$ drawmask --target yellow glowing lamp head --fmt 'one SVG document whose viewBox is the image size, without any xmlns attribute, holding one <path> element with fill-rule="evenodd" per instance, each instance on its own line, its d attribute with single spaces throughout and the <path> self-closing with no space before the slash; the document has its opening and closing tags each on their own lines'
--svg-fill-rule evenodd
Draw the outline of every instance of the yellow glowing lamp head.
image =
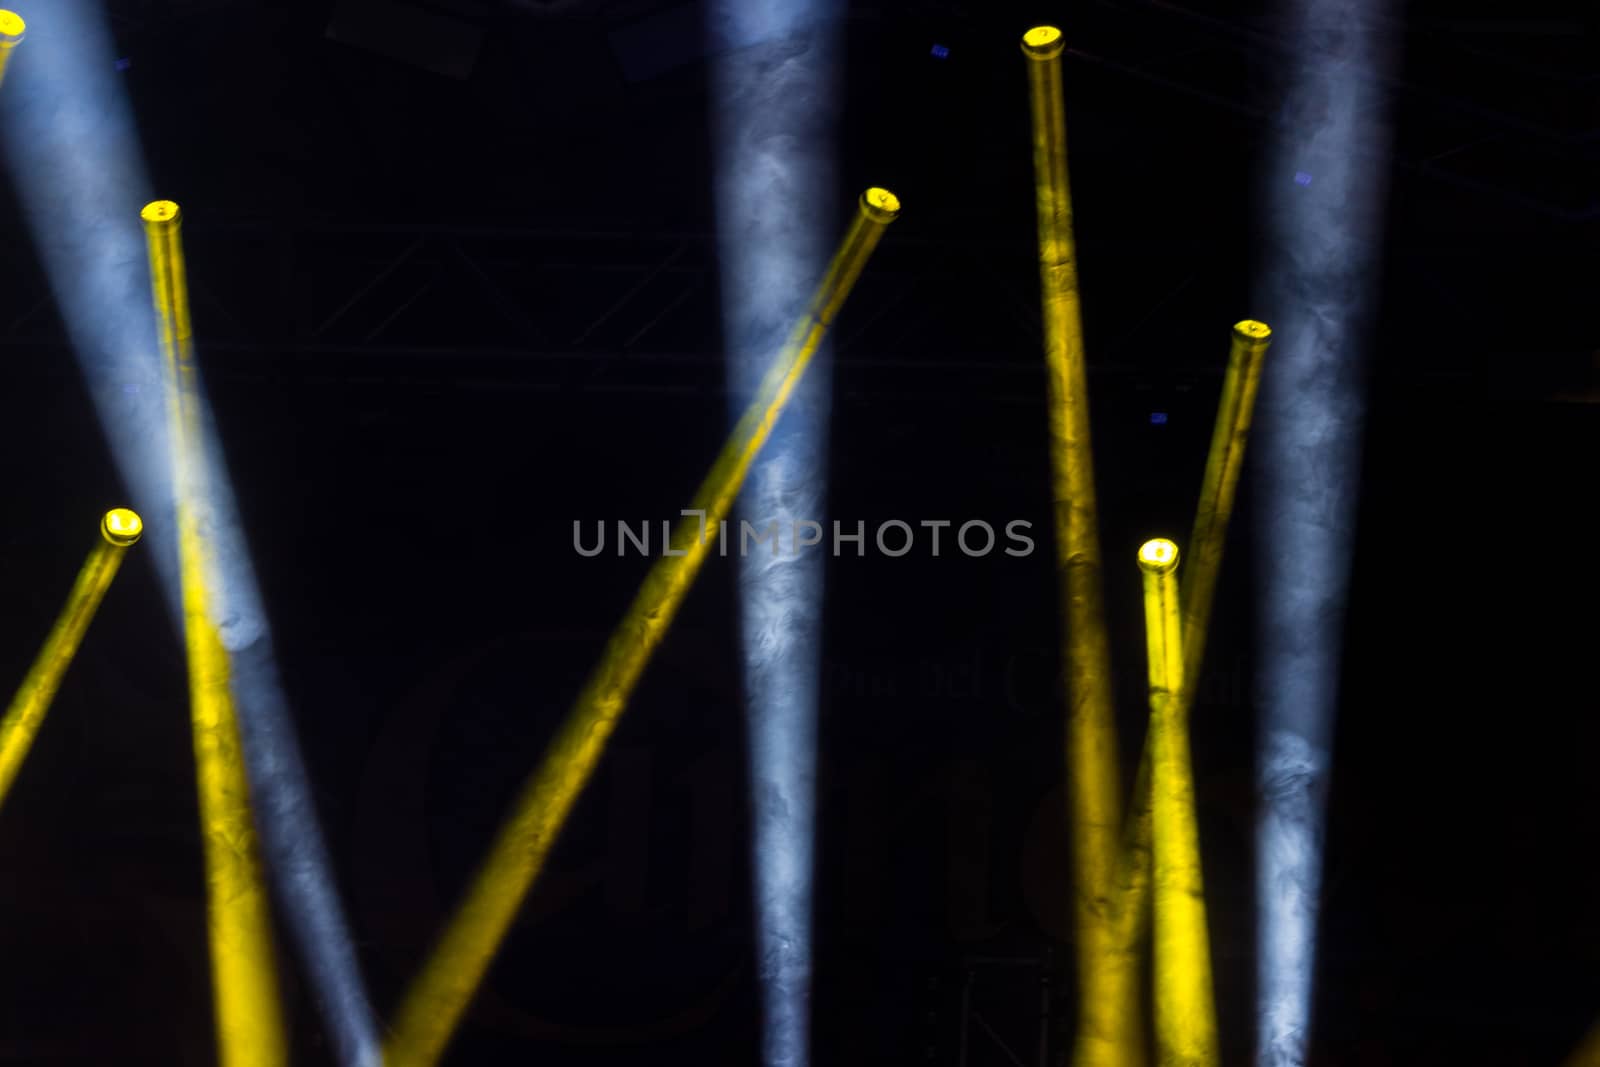
<svg viewBox="0 0 1600 1067">
<path fill-rule="evenodd" d="M 1038 26 L 1029 30 L 1023 35 L 1021 47 L 1025 55 L 1033 59 L 1046 60 L 1058 57 L 1064 50 L 1064 40 L 1061 30 L 1053 26 Z"/>
<path fill-rule="evenodd" d="M 177 203 L 166 200 L 159 200 L 148 203 L 141 211 L 141 218 L 147 225 L 165 225 L 178 223 L 180 216 L 180 209 Z"/>
<path fill-rule="evenodd" d="M 130 547 L 139 540 L 143 529 L 142 520 L 136 512 L 127 508 L 116 508 L 107 512 L 102 519 L 101 532 L 108 542 L 119 547 Z"/>
<path fill-rule="evenodd" d="M 1138 560 L 1141 567 L 1147 572 L 1161 574 L 1169 572 L 1177 566 L 1179 553 L 1178 546 L 1170 540 L 1157 538 L 1148 541 L 1139 549 Z"/>
<path fill-rule="evenodd" d="M 8 48 L 21 42 L 25 33 L 26 25 L 21 16 L 14 12 L 7 10 L 0 10 L 0 48 Z"/>
<path fill-rule="evenodd" d="M 1233 328 L 1235 334 L 1241 339 L 1255 343 L 1265 342 L 1271 338 L 1271 329 L 1267 324 L 1254 320 L 1244 320 L 1235 324 Z"/>
<path fill-rule="evenodd" d="M 888 190 L 880 187 L 872 187 L 862 194 L 860 201 L 863 212 L 875 222 L 886 223 L 893 221 L 897 216 L 901 207 L 898 197 Z"/>
</svg>

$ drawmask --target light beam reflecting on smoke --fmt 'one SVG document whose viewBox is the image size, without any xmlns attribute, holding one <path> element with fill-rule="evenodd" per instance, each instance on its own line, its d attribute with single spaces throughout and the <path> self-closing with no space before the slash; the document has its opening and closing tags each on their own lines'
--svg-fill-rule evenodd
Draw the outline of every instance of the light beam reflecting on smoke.
<svg viewBox="0 0 1600 1067">
<path fill-rule="evenodd" d="M 1287 730 L 1269 735 L 1262 760 L 1269 769 L 1262 783 L 1259 853 L 1259 899 L 1272 901 L 1278 936 L 1265 940 L 1261 950 L 1272 955 L 1262 966 L 1263 979 L 1280 984 L 1262 989 L 1263 1015 L 1261 1020 L 1264 1061 L 1272 1064 L 1300 1062 L 1307 1044 L 1306 1017 L 1300 1010 L 1303 978 L 1313 972 L 1318 896 L 1321 881 L 1323 826 L 1322 810 L 1327 786 L 1327 754 L 1300 735 Z"/>
<path fill-rule="evenodd" d="M 760 529 L 777 520 L 781 551 L 752 551 L 739 561 L 749 734 L 760 980 L 763 992 L 763 1063 L 768 1067 L 804 1067 L 808 1061 L 817 710 L 821 614 L 822 552 L 797 550 L 793 522 L 824 516 L 830 376 L 827 346 L 819 350 L 749 478 L 740 502 L 740 517 Z M 714 112 L 718 154 L 717 200 L 724 316 L 731 412 L 736 417 L 748 401 L 770 358 L 781 348 L 827 265 L 827 237 L 836 231 L 832 149 L 835 70 L 834 6 L 765 0 L 749 3 L 722 1 L 707 14 L 713 44 L 737 47 L 716 62 Z"/>
<path fill-rule="evenodd" d="M 1279 339 L 1262 384 L 1259 416 L 1261 588 L 1259 702 L 1261 715 L 1259 858 L 1258 1067 L 1300 1067 L 1305 1061 L 1310 1032 L 1324 808 L 1357 493 L 1364 408 L 1362 362 L 1370 318 L 1385 195 L 1388 136 L 1376 77 L 1387 63 L 1366 0 L 1325 3 L 1296 0 L 1300 51 L 1287 93 L 1280 138 L 1265 186 L 1270 218 L 1259 304 Z"/>
</svg>

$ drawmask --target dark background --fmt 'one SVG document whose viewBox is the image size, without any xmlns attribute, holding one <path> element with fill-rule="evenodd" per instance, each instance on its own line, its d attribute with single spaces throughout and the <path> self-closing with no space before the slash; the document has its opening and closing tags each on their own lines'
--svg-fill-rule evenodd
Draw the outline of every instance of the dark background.
<svg viewBox="0 0 1600 1067">
<path fill-rule="evenodd" d="M 657 4 L 448 3 L 431 9 L 483 37 L 452 77 L 362 49 L 362 15 L 349 5 L 150 0 L 110 4 L 158 194 L 183 203 L 198 343 L 321 814 L 373 997 L 387 1011 L 645 570 L 644 559 L 575 556 L 571 520 L 668 518 L 687 501 L 724 433 L 705 62 Z M 1286 37 L 1265 6 L 1182 7 L 1122 0 L 1039 5 L 851 4 L 839 195 L 885 184 L 906 203 L 837 328 L 831 513 L 842 520 L 1031 519 L 1041 548 L 1032 558 L 839 558 L 828 567 L 814 1062 L 957 1064 L 965 1014 L 973 1065 L 1037 1061 L 1042 1004 L 1052 1064 L 1068 1047 L 1071 999 L 1048 487 L 1022 29 L 1044 20 L 1068 26 L 1067 105 L 1124 760 L 1140 745 L 1142 644 L 1134 547 L 1148 536 L 1188 531 L 1232 321 L 1249 316 L 1253 224 Z M 1555 1064 L 1600 1013 L 1593 526 L 1596 444 L 1593 34 L 1555 10 L 1477 22 L 1429 0 L 1398 9 L 1389 30 L 1405 64 L 1391 91 L 1396 145 L 1330 812 L 1314 1059 L 1316 1064 Z M 733 561 L 712 560 L 667 638 L 448 1063 L 756 1063 L 758 1054 Z M 203 1063 L 213 1057 L 200 859 L 182 657 L 147 559 L 136 549 L 100 612 L 0 821 L 0 1063 Z M 0 259 L 8 507 L 0 556 L 4 676 L 21 679 L 119 483 L 13 202 Z M 1246 1062 L 1255 1030 L 1249 483 L 1231 542 L 1193 744 L 1226 1060 Z M 319 1020 L 287 942 L 282 969 L 300 1063 L 328 1062 Z"/>
</svg>

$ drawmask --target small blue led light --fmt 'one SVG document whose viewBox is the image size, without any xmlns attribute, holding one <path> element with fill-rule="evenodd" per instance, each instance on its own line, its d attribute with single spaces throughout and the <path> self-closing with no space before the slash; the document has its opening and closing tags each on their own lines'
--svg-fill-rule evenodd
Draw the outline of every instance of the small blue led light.
<svg viewBox="0 0 1600 1067">
<path fill-rule="evenodd" d="M 931 53 L 934 57 L 942 59 L 947 57 L 949 53 L 949 49 L 945 46 L 941 44 L 934 44 Z"/>
<path fill-rule="evenodd" d="M 1165 412 L 1150 412 L 1150 423 L 1154 425 L 1165 425 L 1168 421 L 1168 414 Z"/>
<path fill-rule="evenodd" d="M 125 71 L 131 68 L 132 64 L 132 58 L 124 57 L 115 60 L 115 69 L 118 71 Z"/>
<path fill-rule="evenodd" d="M 1304 171 L 1296 172 L 1294 179 L 1296 183 L 1302 186 L 1310 186 L 1312 179 L 1312 175 Z"/>
</svg>

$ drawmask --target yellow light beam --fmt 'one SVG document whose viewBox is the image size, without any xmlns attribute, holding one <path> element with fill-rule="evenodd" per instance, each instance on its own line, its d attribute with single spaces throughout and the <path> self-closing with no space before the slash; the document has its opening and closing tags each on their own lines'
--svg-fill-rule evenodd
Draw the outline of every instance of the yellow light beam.
<svg viewBox="0 0 1600 1067">
<path fill-rule="evenodd" d="M 1214 1067 L 1220 1063 L 1193 781 L 1183 697 L 1184 675 L 1183 629 L 1177 572 L 1178 548 L 1171 541 L 1158 539 L 1142 545 L 1137 559 L 1143 572 L 1151 713 L 1149 732 L 1153 885 L 1154 1018 L 1159 1062 L 1163 1067 Z"/>
<path fill-rule="evenodd" d="M 1234 325 L 1229 362 L 1222 390 L 1192 535 L 1180 579 L 1183 611 L 1184 695 L 1192 695 L 1198 683 L 1217 581 L 1251 425 L 1264 358 L 1272 337 L 1268 325 L 1250 319 Z"/>
<path fill-rule="evenodd" d="M 178 530 L 180 575 L 206 880 L 216 1036 L 221 1067 L 277 1067 L 287 1062 L 286 1042 L 278 994 L 267 891 L 263 879 L 230 680 L 230 661 L 213 614 L 213 561 L 202 531 L 209 512 L 202 398 L 193 353 L 178 204 L 156 200 L 142 209 L 149 253 L 153 293 L 165 366 Z"/>
<path fill-rule="evenodd" d="M 0 723 L 0 808 L 3 804 L 77 650 L 99 606 L 118 571 L 127 548 L 137 542 L 142 532 L 142 521 L 136 513 L 123 507 L 106 512 L 100 524 L 100 539 L 91 550 L 76 579 L 65 606 Z"/>
<path fill-rule="evenodd" d="M 1187 721 L 1193 696 L 1198 689 L 1217 582 L 1265 356 L 1271 340 L 1271 329 L 1264 323 L 1247 319 L 1233 326 L 1230 356 L 1221 393 L 1190 544 L 1180 576 L 1183 625 L 1184 677 L 1180 715 Z M 1150 798 L 1150 751 L 1148 739 L 1137 772 L 1118 862 L 1116 932 L 1119 947 L 1134 952 L 1146 929 L 1151 845 Z"/>
<path fill-rule="evenodd" d="M 1130 1067 L 1141 1062 L 1137 959 L 1118 950 L 1113 928 L 1113 886 L 1121 816 L 1108 640 L 1105 625 L 1079 289 L 1066 154 L 1061 64 L 1064 43 L 1059 29 L 1044 25 L 1028 30 L 1022 40 L 1029 78 L 1038 223 L 1057 551 L 1065 623 L 1067 695 L 1066 748 L 1074 877 L 1080 1011 L 1073 1063 L 1085 1067 Z"/>
<path fill-rule="evenodd" d="M 1565 1062 L 1563 1067 L 1600 1067 L 1600 1024 L 1596 1024 L 1591 1030 L 1582 1043 Z"/>
<path fill-rule="evenodd" d="M 0 83 L 2 83 L 14 49 L 24 38 L 26 26 L 24 20 L 17 14 L 8 10 L 0 10 Z"/>
<path fill-rule="evenodd" d="M 690 587 L 755 458 L 887 226 L 899 214 L 899 200 L 887 190 L 872 188 L 862 195 L 857 214 L 803 320 L 779 354 L 696 495 L 687 515 L 673 528 L 671 552 L 658 559 L 606 647 L 600 661 L 514 805 L 460 906 L 402 1001 L 386 1049 L 386 1067 L 430 1067 L 438 1061 L 589 777 L 634 687 Z"/>
</svg>

